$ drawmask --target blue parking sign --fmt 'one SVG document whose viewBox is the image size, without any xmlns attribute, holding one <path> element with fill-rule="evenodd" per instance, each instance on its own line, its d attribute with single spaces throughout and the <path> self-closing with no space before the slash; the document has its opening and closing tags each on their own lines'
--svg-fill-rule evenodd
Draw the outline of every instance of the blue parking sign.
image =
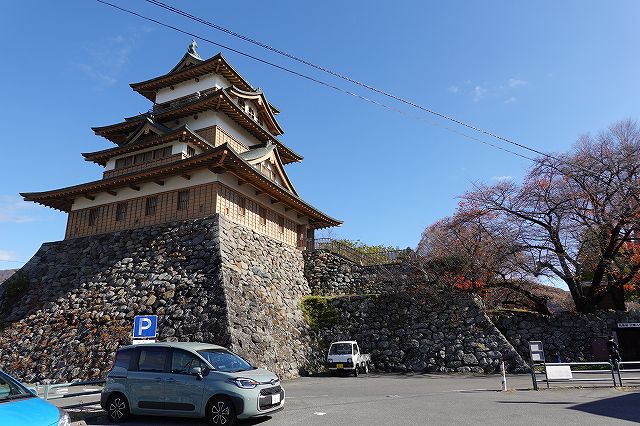
<svg viewBox="0 0 640 426">
<path fill-rule="evenodd" d="M 134 317 L 133 338 L 155 338 L 157 330 L 157 315 L 139 315 Z"/>
</svg>

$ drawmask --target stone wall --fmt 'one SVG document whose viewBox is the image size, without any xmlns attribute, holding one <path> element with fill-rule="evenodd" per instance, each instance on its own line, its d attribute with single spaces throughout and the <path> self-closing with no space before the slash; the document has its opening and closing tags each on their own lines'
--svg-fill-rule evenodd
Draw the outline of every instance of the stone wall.
<svg viewBox="0 0 640 426">
<path fill-rule="evenodd" d="M 315 331 L 316 367 L 325 359 L 330 342 L 338 340 L 357 340 L 364 352 L 370 352 L 376 368 L 383 371 L 404 372 L 465 372 L 490 373 L 498 371 L 500 362 L 504 361 L 509 371 L 521 372 L 526 370 L 524 362 L 512 346 L 496 328 L 474 299 L 466 294 L 418 296 L 388 294 L 379 296 L 359 296 L 326 298 L 330 309 L 334 309 L 339 319 L 333 324 L 323 324 Z"/>
<path fill-rule="evenodd" d="M 313 294 L 326 296 L 333 295 L 354 295 L 395 293 L 402 292 L 407 289 L 408 271 L 406 265 L 362 266 L 342 257 L 324 250 L 304 251 L 305 263 L 304 273 Z"/>
<path fill-rule="evenodd" d="M 528 342 L 537 340 L 543 342 L 547 362 L 557 362 L 558 354 L 563 362 L 594 361 L 592 343 L 595 339 L 607 337 L 614 326 L 620 322 L 640 322 L 640 312 L 629 312 L 601 311 L 594 314 L 582 314 L 570 312 L 557 313 L 551 316 L 525 312 L 504 312 L 492 314 L 493 321 L 521 355 L 528 362 L 530 358 Z"/>
<path fill-rule="evenodd" d="M 303 273 L 303 257 L 301 251 L 255 232 L 249 229 L 220 219 L 220 242 L 225 291 L 230 327 L 232 349 L 256 365 L 265 366 L 285 377 L 297 376 L 300 369 L 304 368 L 309 351 L 307 325 L 300 309 L 300 299 L 309 293 L 309 287 Z"/>
<path fill-rule="evenodd" d="M 95 236 L 44 244 L 36 254 L 20 271 L 22 281 L 9 279 L 3 287 L 18 290 L 0 300 L 0 367 L 28 382 L 49 379 L 61 381 L 102 377 L 110 368 L 113 353 L 119 346 L 130 343 L 134 314 L 158 314 L 159 340 L 203 341 L 233 348 L 258 365 L 264 365 L 287 378 L 295 375 L 304 363 L 306 326 L 299 308 L 299 299 L 309 291 L 303 276 L 303 255 L 293 248 L 238 225 L 233 225 L 217 214 L 207 218 L 189 220 Z"/>
<path fill-rule="evenodd" d="M 225 296 L 222 290 L 221 265 L 217 238 L 218 218 L 214 217 L 45 244 L 20 271 L 26 283 L 9 279 L 3 286 L 25 287 L 17 296 L 3 298 L 0 307 L 0 368 L 28 382 L 50 379 L 64 381 L 76 378 L 88 379 L 102 377 L 110 367 L 113 353 L 118 346 L 130 343 L 134 314 L 158 314 L 160 339 L 196 340 L 225 345 L 230 343 Z"/>
<path fill-rule="evenodd" d="M 534 339 L 544 340 L 548 355 L 558 351 L 567 360 L 587 359 L 593 335 L 604 335 L 620 317 L 612 313 L 601 313 L 592 317 L 566 313 L 550 317 L 516 313 L 496 315 L 493 323 L 476 300 L 465 293 L 429 294 L 408 288 L 408 274 L 405 266 L 364 267 L 324 251 L 306 253 L 213 214 L 209 217 L 44 244 L 35 256 L 2 286 L 5 294 L 0 297 L 0 367 L 28 382 L 50 379 L 57 381 L 103 377 L 108 370 L 116 347 L 130 342 L 134 314 L 158 314 L 160 340 L 204 341 L 232 348 L 258 366 L 265 366 L 284 377 L 294 377 L 302 371 L 321 371 L 330 341 L 356 338 L 365 351 L 371 352 L 376 367 L 383 371 L 406 372 L 495 372 L 503 360 L 511 371 L 523 371 L 528 352 L 526 341 Z M 335 314 L 336 321 L 310 326 L 300 307 L 313 294 L 332 297 L 319 297 Z M 635 319 L 625 316 L 626 321 L 640 321 L 640 316 Z"/>
</svg>

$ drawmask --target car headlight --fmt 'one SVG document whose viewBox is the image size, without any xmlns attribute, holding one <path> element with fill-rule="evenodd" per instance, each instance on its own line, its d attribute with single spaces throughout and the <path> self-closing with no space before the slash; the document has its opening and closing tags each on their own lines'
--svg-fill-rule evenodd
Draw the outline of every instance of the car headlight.
<svg viewBox="0 0 640 426">
<path fill-rule="evenodd" d="M 58 411 L 59 411 L 59 415 L 58 426 L 70 426 L 71 422 L 69 414 L 64 410 L 59 408 Z"/>
<path fill-rule="evenodd" d="M 260 383 L 252 379 L 246 378 L 229 378 L 228 381 L 235 384 L 238 387 L 244 389 L 252 389 L 256 387 L 256 386 Z"/>
</svg>

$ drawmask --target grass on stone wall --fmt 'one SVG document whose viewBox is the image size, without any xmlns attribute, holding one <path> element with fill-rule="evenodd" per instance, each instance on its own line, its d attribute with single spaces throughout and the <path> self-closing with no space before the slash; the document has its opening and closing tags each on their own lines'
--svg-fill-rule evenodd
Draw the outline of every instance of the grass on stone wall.
<svg viewBox="0 0 640 426">
<path fill-rule="evenodd" d="M 307 323 L 313 328 L 317 329 L 330 327 L 341 324 L 341 317 L 338 311 L 333 306 L 329 304 L 330 297 L 317 296 L 314 295 L 303 297 L 300 303 L 300 307 Z"/>
<path fill-rule="evenodd" d="M 8 279 L 8 280 L 3 283 L 4 291 L 4 298 L 5 306 L 10 306 L 14 304 L 22 296 L 29 286 L 29 281 L 27 277 L 21 272 L 17 272 Z"/>
</svg>

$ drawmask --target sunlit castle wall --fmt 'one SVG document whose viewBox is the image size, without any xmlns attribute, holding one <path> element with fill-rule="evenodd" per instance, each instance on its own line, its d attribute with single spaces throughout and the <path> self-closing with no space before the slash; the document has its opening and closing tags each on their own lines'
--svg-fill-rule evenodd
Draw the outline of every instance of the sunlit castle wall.
<svg viewBox="0 0 640 426">
<path fill-rule="evenodd" d="M 262 143 L 242 127 L 224 113 L 212 111 L 205 111 L 205 112 L 183 118 L 178 121 L 180 122 L 171 124 L 177 127 L 177 126 L 185 124 L 195 131 L 211 127 L 216 125 L 224 129 L 225 131 L 238 140 L 248 146 L 258 145 Z"/>
<path fill-rule="evenodd" d="M 227 79 L 220 75 L 211 73 L 198 78 L 199 81 L 192 79 L 185 82 L 179 83 L 172 86 L 160 89 L 156 96 L 156 103 L 160 104 L 167 102 L 202 91 L 213 88 L 226 88 L 232 86 Z"/>
</svg>

